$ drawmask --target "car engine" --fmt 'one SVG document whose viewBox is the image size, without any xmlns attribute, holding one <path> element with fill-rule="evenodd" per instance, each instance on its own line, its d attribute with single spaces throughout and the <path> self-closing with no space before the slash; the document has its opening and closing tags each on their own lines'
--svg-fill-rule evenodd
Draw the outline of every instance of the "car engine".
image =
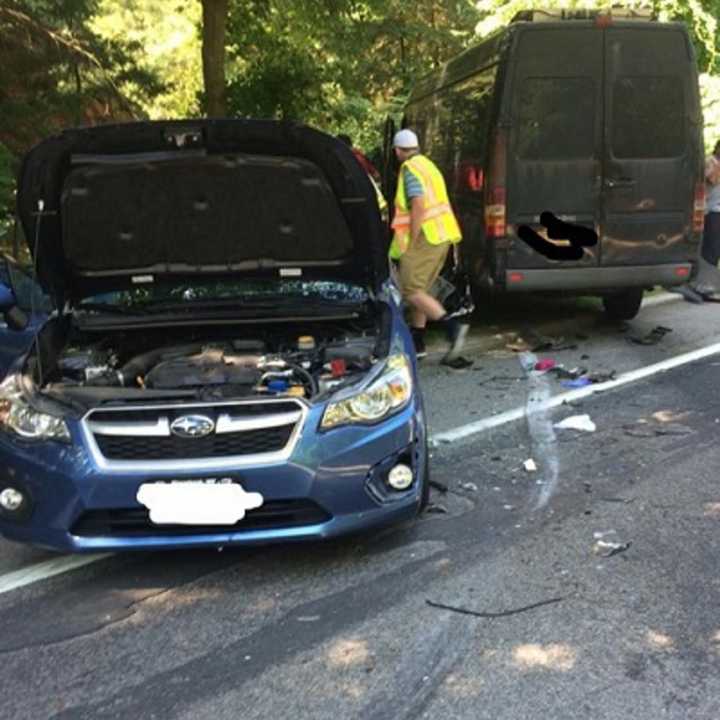
<svg viewBox="0 0 720 720">
<path fill-rule="evenodd" d="M 298 336 L 289 341 L 283 338 L 206 340 L 180 345 L 167 345 L 128 355 L 123 342 L 101 342 L 89 347 L 68 346 L 64 349 L 58 361 L 58 378 L 63 386 L 134 388 L 138 390 L 178 390 L 195 389 L 226 397 L 272 395 L 312 398 L 355 380 L 369 369 L 376 360 L 376 337 L 370 333 L 334 337 Z"/>
</svg>

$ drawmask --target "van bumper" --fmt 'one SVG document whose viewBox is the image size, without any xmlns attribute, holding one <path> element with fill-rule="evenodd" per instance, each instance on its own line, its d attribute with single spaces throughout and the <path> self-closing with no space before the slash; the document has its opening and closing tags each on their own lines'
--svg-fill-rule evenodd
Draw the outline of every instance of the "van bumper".
<svg viewBox="0 0 720 720">
<path fill-rule="evenodd" d="M 589 291 L 608 292 L 623 288 L 649 288 L 657 285 L 668 287 L 686 283 L 692 275 L 693 267 L 691 263 L 675 263 L 664 265 L 580 268 L 524 269 L 506 270 L 505 275 L 505 287 L 508 292 L 522 292 L 546 290 L 569 291 Z"/>
</svg>

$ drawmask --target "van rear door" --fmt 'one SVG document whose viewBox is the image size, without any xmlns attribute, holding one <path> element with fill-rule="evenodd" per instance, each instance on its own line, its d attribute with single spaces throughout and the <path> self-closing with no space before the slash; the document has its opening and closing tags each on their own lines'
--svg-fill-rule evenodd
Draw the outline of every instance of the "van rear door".
<svg viewBox="0 0 720 720">
<path fill-rule="evenodd" d="M 508 191 L 507 196 L 508 234 L 512 237 L 507 264 L 508 269 L 558 267 L 558 262 L 548 260 L 517 237 L 516 230 L 519 225 L 528 225 L 546 237 L 545 230 L 539 223 L 540 213 L 548 211 L 569 222 L 586 226 L 596 231 L 599 220 L 600 164 L 602 136 L 602 117 L 603 31 L 591 26 L 579 27 L 569 23 L 564 27 L 529 26 L 518 33 L 510 84 L 511 128 L 508 151 Z M 562 262 L 563 267 L 591 267 L 599 265 L 599 246 L 586 248 L 584 257 L 576 262 Z"/>
<path fill-rule="evenodd" d="M 642 26 L 611 26 L 605 30 L 605 136 L 603 162 L 601 245 L 601 264 L 605 266 L 646 265 L 687 261 L 693 257 L 692 214 L 699 151 L 695 138 L 698 134 L 697 83 L 692 52 L 686 34 L 679 28 L 664 28 L 649 24 Z"/>
</svg>

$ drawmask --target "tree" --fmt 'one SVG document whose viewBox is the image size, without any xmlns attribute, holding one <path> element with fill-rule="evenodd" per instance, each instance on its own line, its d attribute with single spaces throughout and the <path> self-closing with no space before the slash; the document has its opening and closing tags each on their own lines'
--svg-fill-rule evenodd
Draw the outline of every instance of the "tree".
<svg viewBox="0 0 720 720">
<path fill-rule="evenodd" d="M 207 114 L 214 117 L 221 117 L 227 114 L 226 100 L 225 61 L 226 54 L 225 47 L 228 6 L 228 0 L 202 0 L 203 17 L 202 24 L 202 46 L 203 72 L 205 92 L 205 103 Z"/>
<path fill-rule="evenodd" d="M 67 0 L 61 3 L 50 0 L 7 0 L 0 8 L 0 108 L 0 236 L 7 228 L 14 212 L 14 175 L 19 157 L 40 139 L 67 126 L 123 120 L 143 116 L 140 106 L 121 92 L 120 86 L 130 81 L 150 95 L 158 87 L 151 76 L 135 68 L 131 61 L 132 45 L 105 41 L 91 31 L 89 21 L 96 7 L 94 0 Z"/>
</svg>

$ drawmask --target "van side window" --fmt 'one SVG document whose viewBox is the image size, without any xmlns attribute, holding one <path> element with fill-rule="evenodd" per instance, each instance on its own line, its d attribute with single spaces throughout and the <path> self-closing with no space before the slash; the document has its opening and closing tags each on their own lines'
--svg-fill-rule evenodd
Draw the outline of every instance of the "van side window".
<svg viewBox="0 0 720 720">
<path fill-rule="evenodd" d="M 612 98 L 612 151 L 614 156 L 620 158 L 664 158 L 681 156 L 684 152 L 685 138 L 683 83 L 681 77 L 633 77 L 623 76 L 615 81 Z"/>
<path fill-rule="evenodd" d="M 517 140 L 516 149 L 518 157 L 529 160 L 557 160 L 594 157 L 595 86 L 590 77 L 525 78 L 515 103 L 515 112 L 517 127 Z"/>
<path fill-rule="evenodd" d="M 466 192 L 476 193 L 482 190 L 483 168 L 486 153 L 497 64 L 493 64 L 466 80 L 439 90 L 433 95 L 414 105 L 407 113 L 408 123 L 418 134 L 423 151 L 437 163 L 444 175 L 451 194 Z"/>
</svg>

